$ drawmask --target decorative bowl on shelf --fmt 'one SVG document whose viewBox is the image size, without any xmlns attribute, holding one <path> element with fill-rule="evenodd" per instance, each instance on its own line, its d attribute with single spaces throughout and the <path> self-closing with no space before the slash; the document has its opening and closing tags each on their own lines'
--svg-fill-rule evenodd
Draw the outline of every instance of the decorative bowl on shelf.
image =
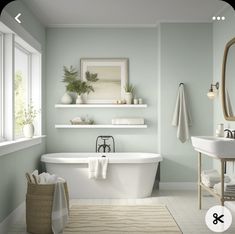
<svg viewBox="0 0 235 234">
<path fill-rule="evenodd" d="M 94 124 L 94 121 L 92 120 L 86 119 L 86 120 L 80 117 L 77 117 L 71 120 L 70 121 L 71 124 L 74 125 L 89 125 Z"/>
</svg>

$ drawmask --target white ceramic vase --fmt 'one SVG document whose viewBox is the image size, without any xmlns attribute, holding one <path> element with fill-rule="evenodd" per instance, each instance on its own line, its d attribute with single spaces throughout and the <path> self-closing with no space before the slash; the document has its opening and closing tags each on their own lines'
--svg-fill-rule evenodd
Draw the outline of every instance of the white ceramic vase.
<svg viewBox="0 0 235 234">
<path fill-rule="evenodd" d="M 34 135 L 34 125 L 32 124 L 27 124 L 23 126 L 23 133 L 25 138 L 32 138 Z"/>
<path fill-rule="evenodd" d="M 76 104 L 83 104 L 83 99 L 82 95 L 77 95 L 76 102 Z"/>
<path fill-rule="evenodd" d="M 133 96 L 131 92 L 126 92 L 125 94 L 125 98 L 126 104 L 132 104 L 132 102 Z"/>
<path fill-rule="evenodd" d="M 66 92 L 62 97 L 61 99 L 61 103 L 64 104 L 71 104 L 73 100 L 71 96 Z"/>
</svg>

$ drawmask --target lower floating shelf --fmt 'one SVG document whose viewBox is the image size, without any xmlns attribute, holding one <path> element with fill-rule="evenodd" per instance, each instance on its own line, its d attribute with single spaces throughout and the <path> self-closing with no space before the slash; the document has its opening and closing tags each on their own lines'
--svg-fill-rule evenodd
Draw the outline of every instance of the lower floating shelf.
<svg viewBox="0 0 235 234">
<path fill-rule="evenodd" d="M 107 125 L 96 124 L 92 125 L 55 125 L 55 128 L 60 129 L 70 129 L 87 128 L 91 128 L 95 129 L 100 128 L 124 128 L 133 129 L 138 128 L 140 129 L 147 128 L 147 125 Z"/>
</svg>

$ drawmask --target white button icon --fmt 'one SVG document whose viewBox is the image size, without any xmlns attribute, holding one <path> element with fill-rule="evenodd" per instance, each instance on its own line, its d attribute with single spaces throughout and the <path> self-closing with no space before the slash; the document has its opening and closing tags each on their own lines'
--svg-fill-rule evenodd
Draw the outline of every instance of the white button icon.
<svg viewBox="0 0 235 234">
<path fill-rule="evenodd" d="M 15 19 L 20 25 L 21 22 L 19 18 L 21 15 L 21 13 L 17 14 L 17 16 L 15 18 Z"/>
<path fill-rule="evenodd" d="M 225 16 L 219 17 L 221 16 L 216 16 L 218 17 L 214 16 L 213 15 L 212 20 L 216 21 L 214 20 L 220 21 L 220 20 L 224 21 L 225 20 Z"/>
<path fill-rule="evenodd" d="M 214 206 L 208 210 L 205 217 L 205 221 L 209 229 L 215 232 L 223 232 L 227 230 L 229 228 L 232 223 L 232 217 L 231 213 L 226 207 L 222 206 Z"/>
</svg>

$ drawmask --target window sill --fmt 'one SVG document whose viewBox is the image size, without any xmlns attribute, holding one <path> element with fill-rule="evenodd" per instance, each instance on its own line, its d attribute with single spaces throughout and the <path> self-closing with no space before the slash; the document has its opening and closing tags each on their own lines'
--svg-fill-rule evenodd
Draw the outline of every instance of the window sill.
<svg viewBox="0 0 235 234">
<path fill-rule="evenodd" d="M 0 156 L 15 152 L 19 150 L 20 150 L 31 147 L 35 145 L 39 144 L 42 142 L 42 138 L 47 137 L 44 135 L 42 136 L 35 136 L 32 138 L 23 138 L 13 141 L 6 141 L 0 142 Z"/>
</svg>

